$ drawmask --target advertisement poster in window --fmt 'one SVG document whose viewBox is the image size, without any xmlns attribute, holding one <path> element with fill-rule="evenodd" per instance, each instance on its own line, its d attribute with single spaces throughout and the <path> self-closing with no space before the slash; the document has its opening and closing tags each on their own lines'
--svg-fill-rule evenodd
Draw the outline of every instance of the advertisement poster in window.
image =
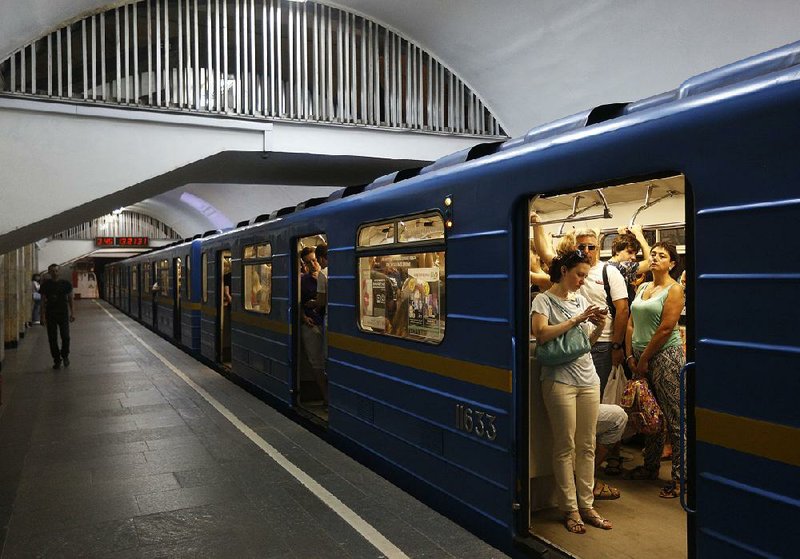
<svg viewBox="0 0 800 559">
<path fill-rule="evenodd" d="M 409 323 L 408 330 L 409 334 L 425 338 L 438 338 L 440 333 L 439 306 L 439 268 L 408 268 L 408 277 L 404 283 L 403 290 L 409 294 L 408 302 L 409 306 Z"/>
<path fill-rule="evenodd" d="M 385 285 L 384 287 L 383 298 L 384 302 L 382 307 L 379 307 L 376 311 L 374 295 L 374 288 L 370 270 L 361 270 L 361 298 L 362 326 L 376 330 L 383 331 L 385 328 Z"/>
</svg>

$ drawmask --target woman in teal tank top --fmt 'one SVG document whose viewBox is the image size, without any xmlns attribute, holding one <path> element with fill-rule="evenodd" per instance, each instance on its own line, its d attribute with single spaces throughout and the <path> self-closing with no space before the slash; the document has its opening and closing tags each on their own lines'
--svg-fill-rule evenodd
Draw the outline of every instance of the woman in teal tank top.
<svg viewBox="0 0 800 559">
<path fill-rule="evenodd" d="M 646 438 L 644 465 L 627 473 L 629 479 L 657 479 L 662 451 L 668 435 L 673 448 L 671 480 L 660 492 L 662 498 L 673 498 L 678 496 L 678 482 L 680 470 L 680 458 L 679 397 L 679 373 L 685 362 L 678 321 L 685 303 L 683 287 L 669 275 L 677 263 L 678 256 L 674 245 L 662 242 L 654 245 L 651 250 L 651 270 L 654 282 L 642 284 L 632 304 L 626 339 L 627 360 L 635 378 L 646 378 L 664 414 L 666 430 Z"/>
</svg>

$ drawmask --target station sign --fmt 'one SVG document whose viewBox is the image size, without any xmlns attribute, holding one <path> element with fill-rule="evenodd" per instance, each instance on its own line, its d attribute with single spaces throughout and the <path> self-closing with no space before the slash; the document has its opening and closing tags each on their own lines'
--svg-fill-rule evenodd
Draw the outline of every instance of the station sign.
<svg viewBox="0 0 800 559">
<path fill-rule="evenodd" d="M 140 237 L 127 236 L 123 237 L 95 237 L 95 246 L 99 248 L 130 247 L 149 247 L 149 237 Z"/>
</svg>

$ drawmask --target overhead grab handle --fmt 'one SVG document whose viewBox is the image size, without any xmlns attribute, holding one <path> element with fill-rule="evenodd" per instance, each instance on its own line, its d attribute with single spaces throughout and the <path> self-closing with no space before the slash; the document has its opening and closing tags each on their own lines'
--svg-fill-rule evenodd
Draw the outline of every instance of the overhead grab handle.
<svg viewBox="0 0 800 559">
<path fill-rule="evenodd" d="M 629 224 L 629 228 L 633 226 L 640 212 L 649 208 L 661 201 L 674 196 L 679 192 L 672 190 L 668 190 L 666 194 L 652 201 L 650 199 L 655 185 L 651 183 L 647 187 L 646 195 L 644 204 L 638 208 L 631 218 Z"/>
<path fill-rule="evenodd" d="M 613 215 L 608 205 L 605 197 L 601 190 L 594 190 L 600 199 L 583 208 L 578 208 L 579 201 L 584 197 L 579 194 L 573 198 L 573 208 L 571 213 L 564 218 L 555 219 L 541 222 L 541 225 L 545 225 L 559 223 L 560 227 L 558 232 L 554 237 L 563 236 L 563 230 L 566 223 L 589 220 L 600 219 L 611 219 Z M 587 216 L 582 214 L 591 209 L 603 205 L 603 213 Z"/>
</svg>

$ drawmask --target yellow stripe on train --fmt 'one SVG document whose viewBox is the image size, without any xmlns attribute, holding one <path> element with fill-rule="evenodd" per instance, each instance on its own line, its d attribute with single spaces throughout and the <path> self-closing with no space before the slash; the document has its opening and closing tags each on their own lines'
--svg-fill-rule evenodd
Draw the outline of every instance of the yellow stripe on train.
<svg viewBox="0 0 800 559">
<path fill-rule="evenodd" d="M 702 408 L 696 408 L 696 440 L 745 453 L 800 467 L 800 429 L 784 425 L 724 413 Z"/>
<path fill-rule="evenodd" d="M 472 363 L 456 359 L 436 355 L 420 351 L 401 348 L 387 344 L 370 341 L 329 331 L 328 338 L 328 345 L 335 348 L 397 364 L 422 370 L 446 377 L 509 393 L 512 391 L 512 375 L 510 370 Z"/>
</svg>

